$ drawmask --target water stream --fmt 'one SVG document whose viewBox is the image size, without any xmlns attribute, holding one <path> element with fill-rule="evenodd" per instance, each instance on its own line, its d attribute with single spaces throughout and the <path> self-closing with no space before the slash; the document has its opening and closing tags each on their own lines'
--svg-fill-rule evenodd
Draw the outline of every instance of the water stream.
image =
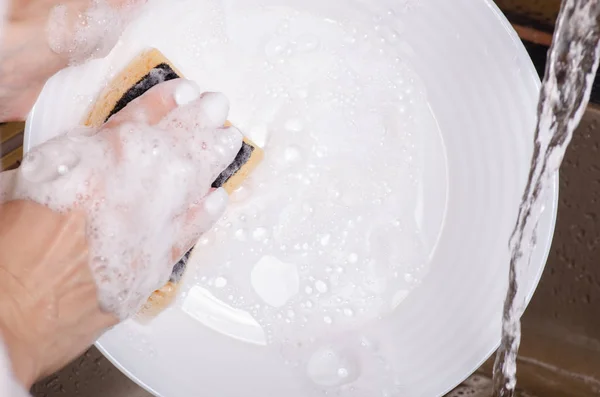
<svg viewBox="0 0 600 397">
<path fill-rule="evenodd" d="M 543 196 L 551 177 L 559 167 L 574 130 L 580 121 L 589 100 L 592 86 L 598 66 L 600 47 L 600 0 L 563 0 L 551 48 L 549 54 L 538 106 L 538 119 L 534 139 L 534 149 L 528 181 L 523 195 L 515 227 L 509 242 L 511 253 L 508 289 L 504 307 L 501 345 L 497 353 L 494 369 L 494 397 L 513 397 L 516 384 L 516 363 L 520 340 L 520 318 L 524 305 L 518 294 L 518 277 L 520 270 L 527 267 L 531 258 L 532 248 L 535 244 L 537 223 L 543 208 Z"/>
</svg>

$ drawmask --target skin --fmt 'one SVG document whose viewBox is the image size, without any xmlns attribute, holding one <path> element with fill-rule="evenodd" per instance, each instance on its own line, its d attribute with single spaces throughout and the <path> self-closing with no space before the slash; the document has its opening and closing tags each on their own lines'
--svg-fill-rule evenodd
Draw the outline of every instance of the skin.
<svg viewBox="0 0 600 397">
<path fill-rule="evenodd" d="M 117 323 L 116 317 L 101 311 L 98 303 L 96 286 L 88 263 L 88 247 L 85 235 L 85 216 L 80 212 L 58 214 L 38 204 L 27 201 L 12 201 L 0 205 L 0 309 L 0 333 L 7 347 L 16 379 L 28 389 L 34 381 L 60 368 L 87 348 L 107 328 Z M 89 7 L 89 0 L 56 1 L 52 0 L 16 0 L 8 7 L 0 49 L 0 121 L 23 120 L 29 111 L 46 80 L 70 62 L 64 54 L 55 54 L 48 45 L 45 29 L 51 9 L 59 3 L 65 4 L 70 12 L 75 14 Z M 14 173 L 0 174 L 0 189 L 5 192 L 9 187 Z M 126 1 L 112 0 L 112 5 L 120 7 Z"/>
<path fill-rule="evenodd" d="M 16 378 L 27 388 L 37 379 L 61 367 L 91 344 L 102 330 L 118 322 L 115 317 L 100 311 L 96 295 L 96 287 L 89 267 L 87 242 L 85 238 L 85 218 L 82 213 L 58 214 L 36 203 L 25 201 L 14 201 L 0 205 L 0 309 L 0 333 L 7 347 Z M 63 3 L 73 15 L 84 10 L 91 4 L 89 0 L 15 0 L 8 5 L 0 47 L 0 122 L 21 120 L 25 118 L 47 79 L 69 64 L 66 54 L 57 54 L 49 48 L 45 30 L 52 7 Z M 14 173 L 0 173 L 0 196 L 9 189 Z M 125 4 L 125 0 L 111 0 L 112 5 L 119 7 Z"/>
<path fill-rule="evenodd" d="M 98 299 L 98 292 L 90 265 L 90 248 L 86 233 L 88 223 L 85 208 L 76 207 L 65 213 L 55 212 L 35 202 L 24 200 L 11 200 L 10 192 L 16 180 L 17 171 L 0 173 L 0 293 L 0 341 L 5 344 L 15 377 L 26 391 L 37 380 L 54 372 L 82 353 L 107 329 L 118 323 L 117 317 L 101 310 Z M 75 16 L 89 7 L 91 0 L 13 0 L 8 10 L 0 45 L 0 122 L 20 120 L 25 118 L 47 79 L 70 63 L 69 54 L 57 54 L 50 49 L 46 35 L 46 28 L 51 10 L 58 4 L 65 4 L 70 15 Z M 113 130 L 118 132 L 120 124 L 143 119 L 149 124 L 157 123 L 177 107 L 175 92 L 178 82 L 172 81 L 155 87 L 112 118 L 100 130 L 110 137 Z M 206 228 L 202 206 L 198 202 L 189 204 L 182 228 L 175 237 L 171 249 L 173 261 L 189 248 Z M 131 3 L 131 0 L 105 0 L 117 9 Z M 117 134 L 114 138 L 114 156 L 118 159 L 120 150 Z M 164 267 L 170 271 L 171 262 Z M 146 0 L 133 0 L 135 4 Z"/>
<path fill-rule="evenodd" d="M 34 381 L 59 369 L 87 349 L 104 330 L 118 322 L 117 318 L 101 310 L 98 303 L 96 286 L 88 262 L 88 248 L 85 231 L 86 217 L 81 213 L 58 214 L 41 205 L 28 201 L 12 201 L 0 206 L 0 317 L 0 329 L 9 353 L 15 376 L 26 388 L 30 388 Z"/>
<path fill-rule="evenodd" d="M 59 54 L 53 52 L 48 43 L 48 36 L 46 31 L 51 10 L 59 4 L 66 6 L 68 14 L 72 17 L 71 25 L 75 28 L 76 16 L 90 6 L 92 0 L 13 0 L 8 8 L 0 46 L 0 122 L 23 120 L 33 105 L 45 82 L 54 74 L 69 65 L 69 58 L 67 53 Z M 112 6 L 116 8 L 123 8 L 131 4 L 145 3 L 145 0 L 105 0 Z M 96 54 L 101 56 L 106 54 Z"/>
<path fill-rule="evenodd" d="M 90 265 L 90 250 L 87 237 L 88 226 L 93 225 L 86 216 L 88 201 L 80 202 L 66 213 L 55 212 L 42 205 L 26 200 L 10 200 L 11 187 L 18 181 L 17 170 L 0 174 L 0 187 L 8 201 L 0 205 L 0 311 L 0 336 L 7 347 L 14 373 L 20 383 L 27 389 L 37 380 L 56 371 L 82 353 L 104 332 L 120 320 L 115 316 L 102 311 L 99 305 L 98 292 Z M 143 119 L 146 124 L 155 125 L 164 118 L 172 119 L 181 106 L 174 99 L 181 84 L 190 82 L 173 80 L 153 88 L 113 117 L 97 132 L 111 143 L 113 162 L 128 164 L 119 160 L 121 151 L 119 135 L 122 123 L 131 126 L 131 121 Z M 171 260 L 152 271 L 159 271 L 168 276 L 175 261 L 196 242 L 199 237 L 214 221 L 214 215 L 207 215 L 201 201 L 189 202 L 182 221 L 173 219 L 178 226 L 170 244 Z M 184 106 L 197 106 L 202 98 Z M 144 292 L 149 296 L 158 285 Z M 189 134 L 199 134 L 203 131 L 189 130 Z M 128 271 L 136 272 L 134 263 Z M 224 122 L 218 121 L 219 130 Z M 136 273 L 137 278 L 146 276 Z M 181 139 L 190 139 L 184 134 Z M 198 165 L 204 157 L 200 156 Z"/>
</svg>

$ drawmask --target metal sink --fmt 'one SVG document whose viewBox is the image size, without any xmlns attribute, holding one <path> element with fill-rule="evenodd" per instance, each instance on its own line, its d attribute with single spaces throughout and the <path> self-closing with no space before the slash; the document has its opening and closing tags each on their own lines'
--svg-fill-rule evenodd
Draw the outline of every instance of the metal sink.
<svg viewBox="0 0 600 397">
<path fill-rule="evenodd" d="M 561 170 L 558 220 L 554 242 L 546 269 L 536 293 L 523 318 L 523 337 L 519 361 L 519 396 L 560 397 L 600 396 L 600 126 L 600 106 L 590 105 L 568 151 Z M 150 397 L 150 395 L 127 378 L 108 362 L 96 349 L 92 348 L 66 368 L 34 386 L 33 395 L 39 397 L 73 397 L 77 396 L 96 397 Z M 497 0 L 498 5 L 505 11 L 523 38 L 530 41 L 527 45 L 539 71 L 543 71 L 545 51 L 551 37 L 553 23 L 560 4 L 560 0 Z M 471 389 L 489 389 L 492 360 L 489 360 L 478 372 L 452 395 L 490 396 L 489 392 L 470 394 Z M 591 102 L 600 103 L 600 89 L 596 89 Z"/>
</svg>

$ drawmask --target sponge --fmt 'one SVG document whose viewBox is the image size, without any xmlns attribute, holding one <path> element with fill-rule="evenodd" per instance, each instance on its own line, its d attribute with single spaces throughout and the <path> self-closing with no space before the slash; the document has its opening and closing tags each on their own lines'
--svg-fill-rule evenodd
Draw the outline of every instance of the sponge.
<svg viewBox="0 0 600 397">
<path fill-rule="evenodd" d="M 88 126 L 100 126 L 129 103 L 156 85 L 171 80 L 179 78 L 183 76 L 169 60 L 157 49 L 149 49 L 138 56 L 118 75 L 110 83 L 93 106 L 84 124 Z M 217 178 L 212 184 L 213 188 L 223 187 L 230 194 L 238 188 L 264 157 L 261 149 L 248 139 L 244 137 L 242 146 L 234 160 Z M 174 266 L 169 282 L 163 287 L 153 293 L 142 309 L 141 313 L 147 315 L 156 315 L 172 301 L 176 294 L 178 284 L 185 271 L 186 265 L 192 251 L 191 249 Z M 232 125 L 227 121 L 226 126 Z"/>
</svg>

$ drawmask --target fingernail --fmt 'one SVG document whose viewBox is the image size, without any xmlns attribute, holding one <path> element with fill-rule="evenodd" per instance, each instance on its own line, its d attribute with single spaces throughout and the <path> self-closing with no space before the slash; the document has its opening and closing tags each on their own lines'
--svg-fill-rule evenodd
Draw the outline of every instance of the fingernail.
<svg viewBox="0 0 600 397">
<path fill-rule="evenodd" d="M 228 98 L 223 93 L 207 92 L 201 95 L 199 103 L 205 115 L 213 126 L 217 127 L 223 125 L 227 119 L 230 107 Z"/>
<path fill-rule="evenodd" d="M 188 80 L 182 79 L 178 86 L 176 87 L 174 95 L 175 102 L 180 106 L 186 105 L 200 98 L 201 94 L 200 88 L 198 86 L 195 82 Z"/>
<path fill-rule="evenodd" d="M 217 217 L 221 215 L 225 209 L 227 205 L 229 197 L 225 189 L 221 187 L 215 190 L 207 195 L 204 201 L 204 207 L 206 212 L 213 217 Z"/>
</svg>

